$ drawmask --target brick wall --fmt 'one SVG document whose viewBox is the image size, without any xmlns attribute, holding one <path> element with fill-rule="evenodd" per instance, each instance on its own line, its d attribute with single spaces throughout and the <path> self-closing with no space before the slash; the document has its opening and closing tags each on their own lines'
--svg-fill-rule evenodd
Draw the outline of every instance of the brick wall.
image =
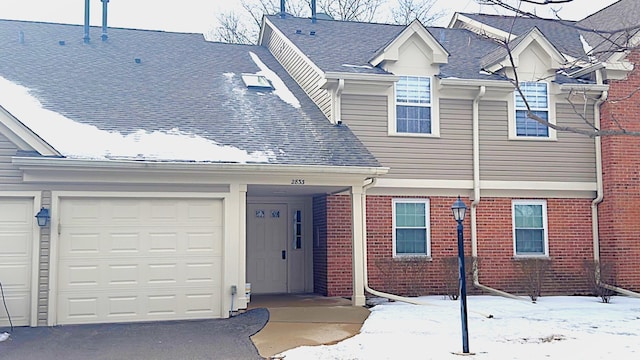
<svg viewBox="0 0 640 360">
<path fill-rule="evenodd" d="M 640 288 L 640 142 L 639 136 L 603 136 L 602 141 L 603 176 L 604 196 L 603 201 L 599 206 L 599 225 L 601 261 L 613 264 L 616 277 L 616 285 L 638 292 Z M 603 104 L 601 112 L 601 125 L 603 129 L 617 129 L 619 125 L 630 131 L 640 131 L 640 92 L 636 92 L 640 87 L 640 70 L 636 67 L 626 80 L 610 81 L 609 100 Z M 634 63 L 640 65 L 640 51 L 634 51 L 627 59 Z"/>
<path fill-rule="evenodd" d="M 431 258 L 393 258 L 392 227 L 392 199 L 398 197 L 384 196 L 367 196 L 367 238 L 369 285 L 374 289 L 403 295 L 446 294 L 447 286 L 451 284 L 451 267 L 447 267 L 446 259 L 455 259 L 457 255 L 457 229 L 451 213 L 451 206 L 456 199 L 452 197 L 430 197 L 431 239 Z M 588 291 L 584 271 L 584 261 L 592 259 L 593 253 L 592 245 L 590 199 L 547 199 L 547 205 L 551 266 L 542 294 L 582 294 Z M 478 209 L 478 224 L 480 280 L 485 285 L 516 293 L 525 293 L 519 261 L 514 259 L 511 217 L 511 199 L 499 198 L 483 198 Z M 326 198 L 327 222 L 327 295 L 351 296 L 351 254 L 350 201 L 348 196 L 333 196 Z M 465 255 L 471 256 L 470 225 L 470 215 L 464 221 Z M 457 284 L 457 266 L 453 270 L 454 284 Z M 469 293 L 475 293 L 469 276 Z M 471 201 L 464 199 L 468 207 Z"/>
<path fill-rule="evenodd" d="M 314 243 L 313 248 L 314 292 L 320 294 L 327 296 L 328 294 L 327 283 L 327 207 L 326 196 L 313 197 L 313 209 Z"/>
<path fill-rule="evenodd" d="M 326 197 L 327 211 L 327 296 L 349 296 L 353 295 L 352 288 L 352 220 L 351 198 L 347 195 L 336 195 Z"/>
<path fill-rule="evenodd" d="M 551 265 L 542 290 L 543 294 L 584 294 L 589 292 L 585 275 L 585 261 L 593 260 L 593 249 L 591 219 L 591 199 L 547 199 L 548 236 Z M 512 227 L 512 199 L 498 198 L 482 198 L 477 211 L 479 279 L 482 284 L 509 292 L 520 293 L 524 291 L 519 261 L 514 258 Z"/>
</svg>

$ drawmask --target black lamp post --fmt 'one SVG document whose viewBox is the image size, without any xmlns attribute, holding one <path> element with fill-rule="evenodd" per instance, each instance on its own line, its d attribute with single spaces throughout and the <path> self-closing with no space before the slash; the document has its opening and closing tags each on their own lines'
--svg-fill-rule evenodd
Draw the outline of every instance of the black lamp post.
<svg viewBox="0 0 640 360">
<path fill-rule="evenodd" d="M 459 196 L 452 206 L 453 216 L 457 223 L 458 246 L 459 280 L 461 312 L 462 330 L 463 351 L 464 355 L 469 353 L 468 335 L 467 316 L 466 287 L 465 264 L 463 234 L 463 224 L 467 208 L 463 201 L 462 201 Z"/>
</svg>

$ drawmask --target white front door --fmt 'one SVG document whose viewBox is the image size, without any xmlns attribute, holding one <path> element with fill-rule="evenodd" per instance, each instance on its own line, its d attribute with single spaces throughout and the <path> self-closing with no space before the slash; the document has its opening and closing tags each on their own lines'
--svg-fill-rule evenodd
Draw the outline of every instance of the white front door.
<svg viewBox="0 0 640 360">
<path fill-rule="evenodd" d="M 286 204 L 248 204 L 247 223 L 247 280 L 251 285 L 251 293 L 284 293 L 288 291 L 287 283 L 288 235 L 288 212 Z"/>
</svg>

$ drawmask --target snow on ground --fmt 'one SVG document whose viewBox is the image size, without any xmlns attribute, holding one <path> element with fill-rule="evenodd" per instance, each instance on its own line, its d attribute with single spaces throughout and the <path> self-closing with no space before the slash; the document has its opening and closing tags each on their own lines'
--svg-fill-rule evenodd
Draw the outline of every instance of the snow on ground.
<svg viewBox="0 0 640 360">
<path fill-rule="evenodd" d="M 60 114 L 45 108 L 29 89 L 0 77 L 0 94 L 11 94 L 2 99 L 1 105 L 26 126 L 32 130 L 63 155 L 70 158 L 89 159 L 123 159 L 165 161 L 233 162 L 241 163 L 254 162 L 268 162 L 276 155 L 269 151 L 259 151 L 251 153 L 232 146 L 221 145 L 209 139 L 175 128 L 164 131 L 149 131 L 141 130 L 125 135 L 115 131 L 105 131 L 91 125 L 79 123 Z"/>
<path fill-rule="evenodd" d="M 535 303 L 490 296 L 469 296 L 468 302 L 469 351 L 476 354 L 470 358 L 454 354 L 462 352 L 460 302 L 437 297 L 424 297 L 420 299 L 434 305 L 413 305 L 396 302 L 386 302 L 371 308 L 371 313 L 358 335 L 331 346 L 301 347 L 284 352 L 285 360 L 308 359 L 374 359 L 492 359 L 636 359 L 640 358 L 640 299 L 613 297 L 610 304 L 601 303 L 597 297 L 542 297 Z"/>
</svg>

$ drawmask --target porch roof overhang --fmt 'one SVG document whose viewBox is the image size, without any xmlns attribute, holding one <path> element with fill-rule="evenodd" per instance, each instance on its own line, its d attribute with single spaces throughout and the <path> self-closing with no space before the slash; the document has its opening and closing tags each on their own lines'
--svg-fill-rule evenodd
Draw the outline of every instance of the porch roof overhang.
<svg viewBox="0 0 640 360">
<path fill-rule="evenodd" d="M 239 183 L 258 186 L 253 189 L 272 190 L 280 186 L 287 186 L 291 188 L 301 188 L 295 193 L 301 193 L 302 188 L 308 189 L 303 193 L 313 193 L 331 191 L 352 186 L 362 186 L 364 179 L 378 177 L 387 173 L 389 169 L 384 167 L 332 166 L 264 164 L 210 163 L 160 162 L 118 160 L 88 160 L 61 158 L 24 157 L 17 156 L 12 159 L 13 164 L 23 171 L 23 181 L 27 183 L 60 184 L 165 184 L 172 185 L 176 184 L 199 185 Z"/>
</svg>

